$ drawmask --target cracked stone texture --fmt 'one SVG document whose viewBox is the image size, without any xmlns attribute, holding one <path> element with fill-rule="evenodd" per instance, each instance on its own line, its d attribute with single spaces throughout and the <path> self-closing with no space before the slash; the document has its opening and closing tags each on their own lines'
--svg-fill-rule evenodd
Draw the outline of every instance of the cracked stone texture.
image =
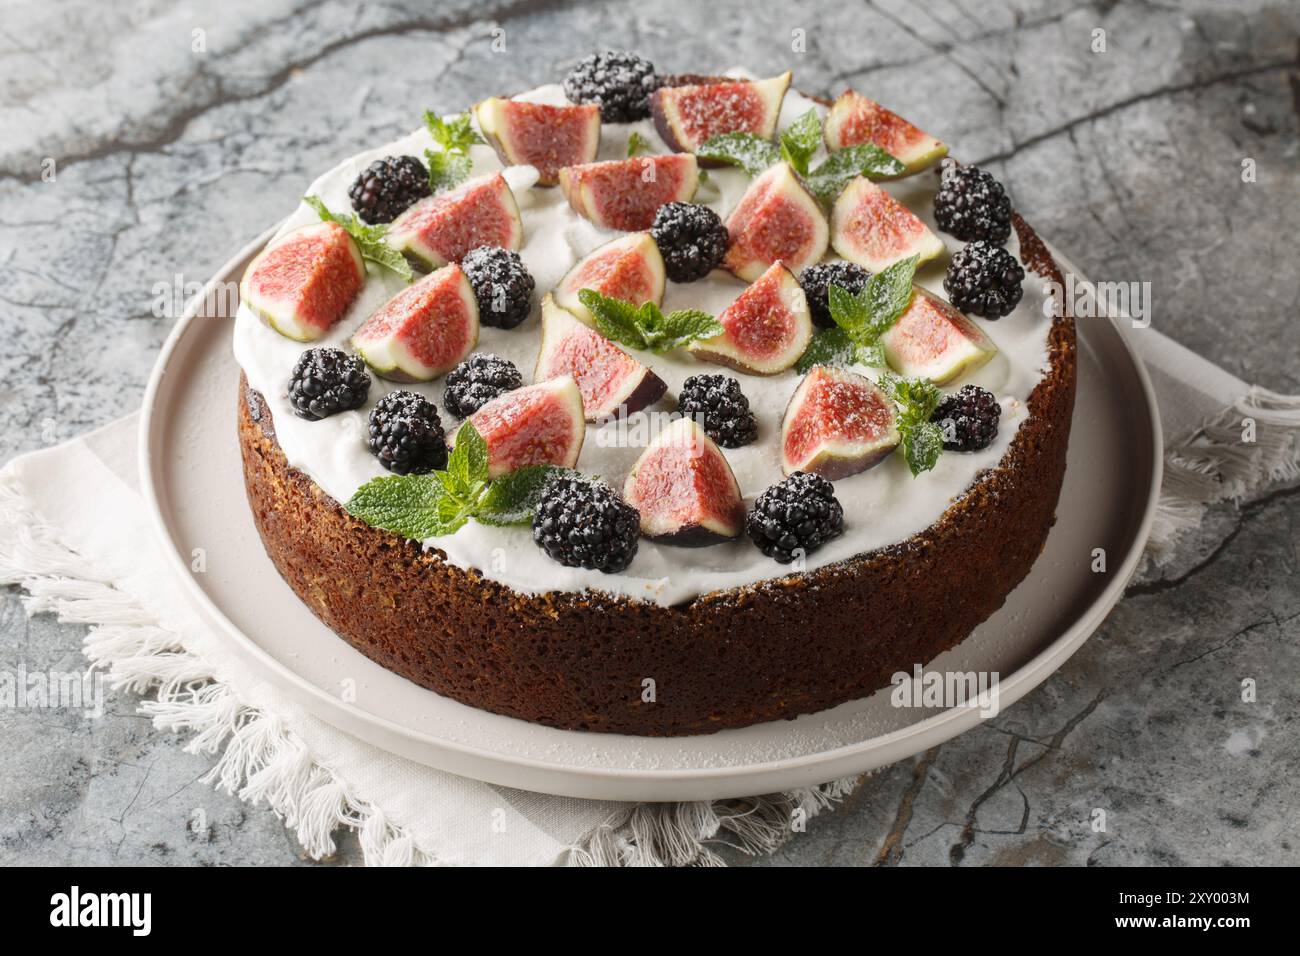
<svg viewBox="0 0 1300 956">
<path fill-rule="evenodd" d="M 262 0 L 211 5 L 146 1 L 124 7 L 69 0 L 54 17 L 43 3 L 9 4 L 0 32 L 0 322 L 9 345 L 0 355 L 0 459 L 73 435 L 134 410 L 179 305 L 160 299 L 155 287 L 203 280 L 294 202 L 309 179 L 341 157 L 408 130 L 425 107 L 446 111 L 561 75 L 566 63 L 600 45 L 640 49 L 667 72 L 746 65 L 762 74 L 793 67 L 801 89 L 830 93 L 849 83 L 905 113 L 999 175 L 1027 217 L 1094 279 L 1151 281 L 1156 327 L 1244 378 L 1284 392 L 1300 392 L 1300 275 L 1289 247 L 1300 230 L 1300 6 L 1279 1 L 1079 4 L 1073 0 L 815 3 L 733 0 L 561 4 L 539 0 L 368 5 Z M 763 864 L 952 864 L 1297 863 L 1295 780 L 1300 754 L 1294 733 L 1300 665 L 1300 590 L 1296 583 L 1300 490 L 1287 488 L 1242 509 L 1218 508 L 1184 563 L 1162 582 L 1136 586 L 1095 636 L 1056 676 L 1000 717 L 929 753 L 886 769 Z M 218 794 L 197 780 L 210 765 L 134 714 L 134 698 L 117 695 L 98 721 L 65 712 L 0 710 L 0 863 L 300 863 L 301 849 L 271 814 Z M 24 617 L 15 591 L 0 594 L 0 668 L 76 670 L 83 628 Z M 358 861 L 355 839 L 343 839 L 337 861 Z M 1242 702 L 1240 682 L 1258 681 L 1258 702 Z M 805 30 L 806 52 L 792 52 L 793 30 Z M 1256 182 L 1241 181 L 1246 159 L 1255 164 Z"/>
</svg>

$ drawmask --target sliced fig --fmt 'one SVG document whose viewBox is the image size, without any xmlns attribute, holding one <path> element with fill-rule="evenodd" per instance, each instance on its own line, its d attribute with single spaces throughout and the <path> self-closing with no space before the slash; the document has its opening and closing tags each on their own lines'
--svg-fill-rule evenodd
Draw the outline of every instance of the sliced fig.
<svg viewBox="0 0 1300 956">
<path fill-rule="evenodd" d="M 553 291 L 555 302 L 587 324 L 594 326 L 594 319 L 589 310 L 579 301 L 578 292 L 588 287 L 604 295 L 640 305 L 648 300 L 661 305 L 665 284 L 665 270 L 663 260 L 656 243 L 648 233 L 635 233 L 602 245 L 576 264 L 561 280 Z"/>
<path fill-rule="evenodd" d="M 249 265 L 240 283 L 240 299 L 260 318 L 282 335 L 298 341 L 311 341 L 320 337 L 342 318 L 364 283 L 366 271 L 359 247 L 342 226 L 330 221 L 322 221 L 293 230 L 268 245 Z"/>
<path fill-rule="evenodd" d="M 741 293 L 717 318 L 725 331 L 716 337 L 693 342 L 687 347 L 697 357 L 754 374 L 769 375 L 776 374 L 794 365 L 807 348 L 813 333 L 812 321 L 805 294 L 794 274 L 778 261 Z"/>
<path fill-rule="evenodd" d="M 482 407 L 469 418 L 487 444 L 489 477 L 494 478 L 528 465 L 547 464 L 570 468 L 576 465 L 586 435 L 581 393 L 574 379 L 567 376 L 516 389 L 500 396 Z"/>
<path fill-rule="evenodd" d="M 352 337 L 352 345 L 377 375 L 390 380 L 405 382 L 430 381 L 455 368 L 476 346 L 479 334 L 479 310 L 472 287 L 461 268 L 453 262 L 426 276 L 401 291 L 371 315 Z"/>
<path fill-rule="evenodd" d="M 650 105 L 656 129 L 665 143 L 677 152 L 693 152 L 714 136 L 734 132 L 745 132 L 769 139 L 774 135 L 784 96 L 789 87 L 792 74 L 788 72 L 762 81 L 738 81 L 661 88 L 651 96 Z"/>
<path fill-rule="evenodd" d="M 539 185 L 554 186 L 559 180 L 559 171 L 563 167 L 589 163 L 595 159 L 600 139 L 600 109 L 595 105 L 555 106 L 494 97 L 478 103 L 473 110 L 479 127 L 505 165 L 530 165 L 537 168 Z"/>
<path fill-rule="evenodd" d="M 472 249 L 486 245 L 518 251 L 522 241 L 522 225 L 516 200 L 505 178 L 499 172 L 469 180 L 452 190 L 420 200 L 399 216 L 391 225 L 387 234 L 388 243 L 428 271 L 450 262 L 459 262 Z"/>
<path fill-rule="evenodd" d="M 696 158 L 689 153 L 638 157 L 566 167 L 560 170 L 559 183 L 570 205 L 579 215 L 604 228 L 630 231 L 650 229 L 659 208 L 666 203 L 688 201 L 695 194 L 699 179 Z"/>
<path fill-rule="evenodd" d="M 914 255 L 924 262 L 935 258 L 944 252 L 943 242 L 915 215 L 880 186 L 863 177 L 855 177 L 844 189 L 834 203 L 831 219 L 831 242 L 836 252 L 845 259 L 856 263 L 872 272 L 879 272 L 896 262 Z"/>
<path fill-rule="evenodd" d="M 784 414 L 781 430 L 781 453 L 783 473 L 787 476 L 797 471 L 815 473 L 832 481 L 870 469 L 889 455 L 900 442 L 896 406 L 880 388 L 864 376 L 839 368 L 818 365 L 811 368 L 792 396 Z"/>
<path fill-rule="evenodd" d="M 888 364 L 902 376 L 927 378 L 936 384 L 944 384 L 957 378 L 962 372 L 978 368 L 990 360 L 998 348 L 974 322 L 941 298 L 917 287 L 908 308 L 880 339 Z"/>
<path fill-rule="evenodd" d="M 828 148 L 834 150 L 870 142 L 886 151 L 906 166 L 903 176 L 911 175 L 930 166 L 948 153 L 948 146 L 876 102 L 852 90 L 846 90 L 833 104 L 823 123 L 823 135 Z"/>
<path fill-rule="evenodd" d="M 729 238 L 729 246 L 722 265 L 740 278 L 753 281 L 778 259 L 796 273 L 821 259 L 827 250 L 829 229 L 820 205 L 803 185 L 788 163 L 778 163 L 753 180 L 726 221 Z"/>
<path fill-rule="evenodd" d="M 600 421 L 623 409 L 625 413 L 640 411 L 660 398 L 666 390 L 666 383 L 644 364 L 562 308 L 548 295 L 542 301 L 542 339 L 534 377 L 538 382 L 568 375 L 574 378 L 581 392 L 585 418 L 589 421 Z"/>
<path fill-rule="evenodd" d="M 683 417 L 675 420 L 661 432 L 636 461 L 625 483 L 623 498 L 640 512 L 642 533 L 649 538 L 671 544 L 699 546 L 737 537 L 743 528 L 745 510 L 739 488 L 731 468 L 720 450 L 694 419 Z"/>
</svg>

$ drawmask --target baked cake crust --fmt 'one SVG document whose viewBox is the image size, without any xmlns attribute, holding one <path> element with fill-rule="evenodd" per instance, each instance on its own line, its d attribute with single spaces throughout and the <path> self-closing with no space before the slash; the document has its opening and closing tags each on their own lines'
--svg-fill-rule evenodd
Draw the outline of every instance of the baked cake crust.
<svg viewBox="0 0 1300 956">
<path fill-rule="evenodd" d="M 822 710 L 884 688 L 893 674 L 928 662 L 961 641 L 1001 606 L 1038 557 L 1052 524 L 1063 478 L 1076 384 L 1076 335 L 1072 316 L 1057 317 L 1049 333 L 1049 369 L 1027 399 L 1027 415 L 998 466 L 985 472 L 931 527 L 904 542 L 805 572 L 711 593 L 672 607 L 593 592 L 526 595 L 446 561 L 442 553 L 360 522 L 287 461 L 280 449 L 269 409 L 241 374 L 238 421 L 247 495 L 266 550 L 282 577 L 324 624 L 383 667 L 469 706 L 561 728 L 653 736 L 699 734 Z M 1019 215 L 1012 215 L 1025 267 L 1061 284 L 1061 272 L 1043 243 Z M 654 702 L 642 701 L 646 679 L 654 681 Z"/>
</svg>

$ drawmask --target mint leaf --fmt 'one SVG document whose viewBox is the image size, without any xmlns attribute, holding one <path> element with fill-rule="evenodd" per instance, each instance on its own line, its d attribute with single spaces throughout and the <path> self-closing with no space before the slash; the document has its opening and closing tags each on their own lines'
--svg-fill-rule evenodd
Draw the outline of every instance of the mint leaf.
<svg viewBox="0 0 1300 956">
<path fill-rule="evenodd" d="M 437 152 L 426 149 L 424 153 L 429 172 L 429 182 L 431 190 L 435 193 L 451 189 L 468 178 L 472 168 L 472 161 L 468 155 L 449 151 Z"/>
<path fill-rule="evenodd" d="M 332 213 L 318 196 L 309 195 L 303 197 L 303 201 L 317 212 L 322 221 L 332 221 L 343 227 L 356 242 L 363 258 L 391 271 L 409 282 L 413 277 L 413 270 L 402 254 L 387 244 L 385 238 L 387 225 L 366 225 L 352 215 Z"/>
<path fill-rule="evenodd" d="M 557 469 L 549 465 L 527 466 L 488 481 L 488 451 L 484 439 L 469 421 L 461 427 L 446 470 L 420 475 L 393 476 L 374 479 L 363 485 L 346 505 L 348 512 L 371 525 L 417 540 L 453 534 L 472 517 L 485 525 L 513 525 L 529 522 L 547 477 Z"/>
<path fill-rule="evenodd" d="M 697 158 L 714 160 L 741 167 L 751 176 L 757 176 L 781 159 L 781 152 L 773 143 L 752 133 L 734 132 L 712 137 L 696 150 Z"/>
<path fill-rule="evenodd" d="M 578 292 L 579 301 L 593 314 L 598 331 L 610 339 L 627 345 L 638 350 L 646 348 L 647 344 L 642 329 L 642 324 L 638 317 L 638 309 L 630 303 L 604 295 L 592 289 L 584 288 Z"/>
<path fill-rule="evenodd" d="M 879 338 L 889 330 L 907 308 L 913 294 L 912 284 L 919 257 L 913 256 L 892 265 L 871 277 L 857 295 L 832 282 L 828 289 L 828 308 L 836 328 L 818 333 L 798 364 L 799 371 L 804 371 L 816 364 L 839 365 L 857 363 L 871 367 L 883 368 L 887 362 Z"/>
<path fill-rule="evenodd" d="M 408 475 L 376 478 L 362 485 L 344 507 L 349 513 L 372 526 L 387 530 L 414 541 L 451 534 L 464 524 L 463 518 L 458 522 L 446 510 L 447 497 L 440 483 L 430 475 Z"/>
<path fill-rule="evenodd" d="M 802 176 L 807 176 L 809 161 L 820 145 L 822 137 L 821 122 L 815 109 L 810 109 L 787 128 L 780 136 L 780 155 Z"/>
<path fill-rule="evenodd" d="M 653 148 L 649 141 L 639 133 L 634 131 L 631 134 L 628 141 L 626 154 L 627 158 L 632 158 L 638 155 L 645 154 L 649 154 L 654 152 Z"/>
<path fill-rule="evenodd" d="M 488 449 L 485 441 L 471 421 L 466 421 L 456 433 L 454 447 L 448 461 L 447 472 L 466 497 L 477 495 L 488 480 Z"/>
<path fill-rule="evenodd" d="M 903 379 L 889 371 L 880 376 L 880 384 L 903 409 L 905 413 L 915 414 L 919 419 L 927 421 L 942 399 L 942 393 L 938 386 L 925 379 Z"/>
<path fill-rule="evenodd" d="M 446 119 L 426 110 L 423 115 L 426 126 L 439 151 L 425 150 L 424 154 L 428 168 L 430 188 L 436 193 L 453 187 L 468 178 L 472 169 L 472 161 L 468 154 L 469 147 L 485 142 L 472 126 L 470 114 L 466 112 Z"/>
<path fill-rule="evenodd" d="M 723 333 L 724 327 L 710 314 L 699 310 L 688 309 L 671 311 L 664 317 L 662 337 L 659 344 L 653 348 L 657 352 L 666 352 L 686 345 L 695 340 L 709 338 Z"/>
<path fill-rule="evenodd" d="M 928 421 L 918 423 L 903 435 L 903 449 L 906 463 L 914 477 L 935 467 L 942 449 L 943 438 L 942 431 L 937 424 Z"/>
<path fill-rule="evenodd" d="M 466 153 L 471 146 L 484 143 L 482 137 L 473 129 L 469 112 L 467 111 L 445 120 L 427 109 L 424 113 L 424 122 L 434 142 L 446 152 Z"/>
<path fill-rule="evenodd" d="M 899 407 L 898 427 L 901 438 L 901 447 L 910 471 L 914 477 L 934 467 L 942 450 L 942 431 L 938 424 L 931 422 L 930 418 L 942 398 L 942 393 L 936 385 L 924 379 L 902 379 L 890 373 L 883 373 L 878 382 Z"/>
<path fill-rule="evenodd" d="M 836 284 L 831 284 L 828 289 L 828 305 L 832 318 L 839 327 L 855 337 L 871 324 L 871 311 L 867 300 Z"/>
<path fill-rule="evenodd" d="M 583 289 L 578 292 L 579 301 L 593 313 L 597 330 L 610 339 L 638 350 L 647 350 L 663 353 L 682 347 L 697 339 L 711 337 L 722 333 L 723 328 L 712 315 L 695 309 L 676 310 L 665 315 L 655 302 L 648 301 L 634 307 L 631 303 L 603 295 L 592 289 Z"/>
<path fill-rule="evenodd" d="M 807 373 L 814 365 L 832 365 L 839 366 L 853 364 L 856 349 L 855 344 L 846 331 L 838 327 L 821 330 L 817 333 L 797 363 L 796 368 L 800 374 Z"/>
<path fill-rule="evenodd" d="M 861 144 L 834 151 L 820 165 L 805 176 L 805 183 L 813 194 L 824 203 L 831 203 L 849 181 L 860 175 L 875 180 L 901 175 L 905 170 L 905 165 L 874 144 Z"/>
<path fill-rule="evenodd" d="M 493 525 L 515 525 L 529 522 L 539 500 L 542 488 L 552 473 L 561 469 L 549 465 L 529 465 L 493 480 L 480 501 L 476 519 L 483 523 Z"/>
<path fill-rule="evenodd" d="M 872 343 L 857 346 L 854 356 L 854 361 L 858 364 L 873 368 L 886 368 L 887 362 L 883 346 L 877 342 Z"/>
<path fill-rule="evenodd" d="M 877 336 L 888 330 L 907 308 L 911 301 L 913 293 L 913 281 L 919 262 L 919 256 L 914 255 L 895 263 L 871 277 L 860 294 L 870 314 L 869 321 Z"/>
</svg>

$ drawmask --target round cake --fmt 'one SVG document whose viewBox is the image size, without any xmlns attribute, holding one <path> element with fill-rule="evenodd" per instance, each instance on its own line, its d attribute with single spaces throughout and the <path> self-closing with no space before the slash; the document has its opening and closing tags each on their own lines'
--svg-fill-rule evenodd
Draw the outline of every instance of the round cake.
<svg viewBox="0 0 1300 956">
<path fill-rule="evenodd" d="M 1049 307 L 1062 278 L 1050 254 L 987 172 L 952 161 L 940 141 L 854 90 L 828 101 L 795 92 L 789 76 L 662 76 L 635 53 L 588 56 L 559 82 L 510 98 L 494 97 L 382 147 L 352 157 L 319 178 L 244 276 L 233 344 L 240 374 L 238 424 L 248 499 L 267 553 L 287 583 L 331 630 L 386 669 L 472 707 L 562 728 L 644 735 L 699 734 L 812 712 L 868 695 L 957 644 L 1001 606 L 1038 557 L 1053 522 L 1064 472 L 1076 381 L 1074 320 Z"/>
</svg>

